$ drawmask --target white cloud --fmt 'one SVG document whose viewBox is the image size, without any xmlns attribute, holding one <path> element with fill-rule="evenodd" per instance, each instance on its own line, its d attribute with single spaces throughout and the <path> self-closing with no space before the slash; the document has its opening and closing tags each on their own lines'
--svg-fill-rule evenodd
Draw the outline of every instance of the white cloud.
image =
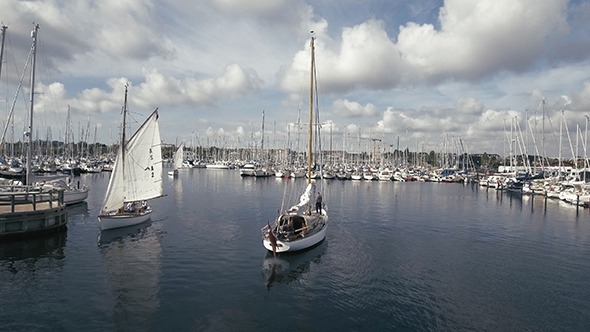
<svg viewBox="0 0 590 332">
<path fill-rule="evenodd" d="M 571 101 L 570 110 L 581 113 L 590 114 L 590 81 L 584 82 L 584 89 L 580 92 L 574 92 L 572 96 Z"/>
<path fill-rule="evenodd" d="M 319 75 L 324 92 L 346 92 L 361 88 L 373 90 L 381 90 L 422 83 L 434 83 L 449 78 L 476 81 L 504 70 L 520 72 L 535 65 L 545 54 L 545 40 L 549 36 L 567 31 L 567 0 L 554 0 L 539 2 L 535 0 L 488 0 L 484 1 L 458 0 L 447 0 L 440 10 L 440 30 L 436 30 L 433 24 L 417 24 L 411 21 L 401 27 L 396 41 L 387 35 L 382 21 L 373 19 L 350 28 L 343 28 L 340 47 L 336 50 L 328 36 L 319 35 L 316 44 Z M 280 74 L 280 84 L 285 90 L 298 91 L 305 82 L 304 77 L 309 75 L 309 50 L 297 52 L 290 66 Z"/>
<path fill-rule="evenodd" d="M 124 101 L 124 84 L 130 84 L 128 102 L 129 108 L 150 109 L 161 106 L 168 106 L 189 105 L 197 108 L 210 105 L 222 98 L 234 98 L 241 95 L 258 93 L 260 81 L 254 71 L 250 69 L 243 69 L 234 63 L 226 67 L 224 73 L 219 77 L 200 80 L 192 78 L 179 79 L 162 75 L 155 69 L 144 69 L 145 78 L 143 83 L 135 85 L 126 77 L 108 79 L 106 83 L 110 88 L 110 92 L 98 88 L 86 89 L 82 91 L 74 98 L 69 97 L 64 85 L 60 83 L 53 83 L 45 86 L 39 82 L 37 91 L 42 92 L 36 99 L 36 109 L 42 111 L 49 110 L 55 112 L 65 112 L 67 105 L 71 105 L 72 109 L 90 113 L 105 113 L 121 109 Z"/>
<path fill-rule="evenodd" d="M 566 27 L 566 0 L 557 0 L 540 2 L 533 0 L 492 0 L 484 1 L 456 0 L 447 0 L 441 9 L 439 18 L 441 26 L 441 30 L 435 30 L 432 24 L 419 25 L 411 22 L 401 27 L 397 44 L 406 63 L 423 79 L 430 80 L 450 76 L 465 79 L 475 79 L 504 69 L 520 71 L 533 65 L 544 54 L 544 41 L 547 36 Z"/>
<path fill-rule="evenodd" d="M 41 48 L 38 64 L 49 68 L 38 67 L 37 113 L 64 115 L 68 104 L 85 119 L 88 113 L 106 123 L 114 124 L 123 102 L 123 85 L 130 82 L 130 108 L 135 111 L 160 106 L 168 112 L 161 120 L 184 125 L 187 131 L 211 129 L 217 136 L 221 127 L 239 129 L 223 131 L 223 136 L 234 137 L 258 125 L 260 109 L 267 109 L 267 121 L 294 121 L 296 109 L 306 110 L 310 68 L 309 30 L 316 30 L 316 52 L 320 98 L 333 108 L 327 114 L 337 136 L 348 121 L 360 120 L 358 125 L 347 124 L 345 131 L 355 136 L 359 127 L 379 132 L 408 134 L 411 138 L 430 137 L 436 142 L 443 133 L 461 136 L 483 146 L 489 145 L 503 129 L 504 119 L 517 115 L 522 119 L 525 108 L 531 117 L 543 98 L 547 100 L 546 116 L 554 118 L 565 108 L 568 124 L 583 123 L 585 114 L 590 113 L 590 94 L 588 49 L 588 4 L 555 0 L 446 0 L 439 11 L 438 22 L 433 22 L 430 2 L 426 14 L 420 9 L 411 16 L 400 16 L 399 12 L 374 12 L 367 8 L 350 20 L 350 3 L 341 2 L 324 18 L 317 15 L 328 6 L 299 0 L 271 0 L 251 1 L 223 0 L 163 2 L 136 0 L 90 2 L 78 0 L 49 0 L 29 1 L 7 0 L 0 3 L 17 61 L 23 62 L 30 47 L 31 22 L 40 23 Z M 10 88 L 20 75 L 9 70 L 22 64 L 7 63 L 2 72 L 4 80 L 8 75 Z M 424 2 L 402 5 L 420 8 Z M 391 22 L 401 22 L 399 32 Z M 179 136 L 177 127 L 169 125 L 177 131 L 167 135 Z"/>
<path fill-rule="evenodd" d="M 393 87 L 400 79 L 400 73 L 395 70 L 396 66 L 400 64 L 399 55 L 395 46 L 385 32 L 381 21 L 371 20 L 358 26 L 343 29 L 341 46 L 338 54 L 327 47 L 332 43 L 326 35 L 319 33 L 315 43 L 316 47 L 316 56 L 321 92 L 346 91 L 355 86 L 365 87 L 373 89 L 384 89 Z M 303 85 L 309 84 L 304 77 L 309 77 L 310 59 L 310 51 L 306 49 L 296 54 L 289 68 L 280 73 L 279 78 L 280 85 L 285 89 L 291 91 L 299 91 Z"/>
<path fill-rule="evenodd" d="M 483 102 L 475 100 L 476 99 L 470 98 L 460 98 L 456 103 L 456 108 L 459 113 L 466 114 L 466 115 L 471 114 L 476 114 L 474 115 L 480 114 L 483 110 Z"/>
<path fill-rule="evenodd" d="M 333 102 L 331 114 L 349 118 L 352 117 L 370 117 L 374 116 L 378 114 L 378 109 L 373 104 L 369 103 L 367 105 L 363 106 L 357 102 L 352 102 L 348 100 L 344 99 L 339 99 Z"/>
</svg>

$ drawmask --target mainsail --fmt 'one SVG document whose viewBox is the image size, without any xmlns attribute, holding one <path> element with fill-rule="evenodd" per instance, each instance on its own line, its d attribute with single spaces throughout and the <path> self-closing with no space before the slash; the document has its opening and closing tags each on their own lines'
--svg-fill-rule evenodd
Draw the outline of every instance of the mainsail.
<svg viewBox="0 0 590 332">
<path fill-rule="evenodd" d="M 105 213 L 116 210 L 121 207 L 126 202 L 140 201 L 163 196 L 162 169 L 161 142 L 158 121 L 158 113 L 157 108 L 135 133 L 131 139 L 126 143 L 124 149 L 120 148 L 115 163 L 101 212 Z M 125 151 L 123 156 L 121 151 Z"/>
<path fill-rule="evenodd" d="M 125 195 L 125 189 L 123 175 L 123 168 L 121 163 L 122 159 L 122 147 L 120 146 L 118 150 L 117 154 L 111 175 L 106 192 L 101 211 L 101 215 L 103 215 L 110 211 L 114 211 L 122 207 Z"/>
<path fill-rule="evenodd" d="M 295 205 L 290 208 L 290 211 L 296 211 L 300 208 L 307 205 L 310 201 L 311 199 L 312 193 L 314 190 L 314 186 L 311 182 L 306 188 L 304 192 L 300 197 L 300 199 L 299 203 Z"/>
<path fill-rule="evenodd" d="M 174 169 L 178 169 L 182 168 L 183 164 L 184 147 L 184 143 L 181 143 L 174 156 Z"/>
</svg>

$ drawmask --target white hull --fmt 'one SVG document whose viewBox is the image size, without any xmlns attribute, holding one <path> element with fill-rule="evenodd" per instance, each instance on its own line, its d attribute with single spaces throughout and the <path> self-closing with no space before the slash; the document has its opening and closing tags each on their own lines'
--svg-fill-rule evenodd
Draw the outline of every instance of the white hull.
<svg viewBox="0 0 590 332">
<path fill-rule="evenodd" d="M 323 230 L 311 236 L 300 239 L 294 241 L 286 242 L 277 240 L 277 246 L 276 253 L 287 252 L 293 252 L 302 250 L 310 248 L 324 240 L 326 234 L 327 228 L 327 224 Z M 272 246 L 269 240 L 264 240 L 263 243 L 266 249 L 272 252 Z"/>
<path fill-rule="evenodd" d="M 89 187 L 84 189 L 72 191 L 66 190 L 64 192 L 64 203 L 68 205 L 75 204 L 84 201 L 88 196 Z"/>
<path fill-rule="evenodd" d="M 240 170 L 240 174 L 242 177 L 249 176 L 255 176 L 255 166 L 252 164 L 248 164 L 244 165 Z"/>
<path fill-rule="evenodd" d="M 257 169 L 255 172 L 255 176 L 258 177 L 268 177 L 273 176 L 273 173 L 271 171 L 264 169 Z"/>
<path fill-rule="evenodd" d="M 229 169 L 229 166 L 220 164 L 209 164 L 205 166 L 207 167 L 205 168 L 210 169 Z"/>
<path fill-rule="evenodd" d="M 243 177 L 251 177 L 255 176 L 255 170 L 246 169 L 242 169 L 241 171 L 240 169 L 240 175 Z"/>
<path fill-rule="evenodd" d="M 305 177 L 305 172 L 300 170 L 296 171 L 294 171 L 290 174 L 292 178 L 300 178 Z"/>
<path fill-rule="evenodd" d="M 150 209 L 140 214 L 131 214 L 109 215 L 104 215 L 98 217 L 101 230 L 105 230 L 118 228 L 131 226 L 139 224 L 146 221 L 150 218 L 152 210 Z"/>
<path fill-rule="evenodd" d="M 277 240 L 277 246 L 276 251 L 277 253 L 286 252 L 294 252 L 304 250 L 312 247 L 324 240 L 326 235 L 328 225 L 327 222 L 327 214 L 325 210 L 322 210 L 322 215 L 324 215 L 326 219 L 322 229 L 310 235 L 306 235 L 305 237 L 298 238 L 295 240 L 289 241 L 281 240 Z M 272 245 L 269 239 L 266 236 L 263 240 L 263 244 L 266 249 L 272 252 L 273 250 Z"/>
</svg>

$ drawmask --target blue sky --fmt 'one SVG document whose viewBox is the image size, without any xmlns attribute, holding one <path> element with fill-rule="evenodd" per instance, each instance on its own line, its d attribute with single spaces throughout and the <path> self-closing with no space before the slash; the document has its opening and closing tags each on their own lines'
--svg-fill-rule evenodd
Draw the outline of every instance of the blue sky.
<svg viewBox="0 0 590 332">
<path fill-rule="evenodd" d="M 590 114 L 590 3 L 582 1 L 542 0 L 355 1 L 241 0 L 165 1 L 111 0 L 97 2 L 79 1 L 27 1 L 7 0 L 0 2 L 0 20 L 8 26 L 6 50 L 0 86 L 1 114 L 8 113 L 31 43 L 32 21 L 41 24 L 35 119 L 40 137 L 46 137 L 49 126 L 53 140 L 63 135 L 68 104 L 71 108 L 76 139 L 80 128 L 90 127 L 89 141 L 93 142 L 95 126 L 98 140 L 106 143 L 116 141 L 125 82 L 129 83 L 130 108 L 138 122 L 159 106 L 162 137 L 166 143 L 218 141 L 227 146 L 245 146 L 252 136 L 258 141 L 263 109 L 266 115 L 265 146 L 284 147 L 287 131 L 294 133 L 298 109 L 307 110 L 310 30 L 315 30 L 321 119 L 332 127 L 334 147 L 341 150 L 346 133 L 348 150 L 357 149 L 357 136 L 382 138 L 386 144 L 395 144 L 399 135 L 401 148 L 439 150 L 445 137 L 460 137 L 470 152 L 506 153 L 505 137 L 515 116 L 523 132 L 527 113 L 529 120 L 529 150 L 534 150 L 532 135 L 540 142 L 541 101 L 546 99 L 546 147 L 548 155 L 556 155 L 561 109 L 564 113 L 572 141 L 571 146 L 565 137 L 562 148 L 570 153 L 576 146 L 583 155 L 581 141 L 574 138 L 585 130 L 585 115 Z M 15 110 L 15 128 L 23 128 L 27 100 L 21 96 Z M 28 94 L 27 77 L 22 94 Z"/>
</svg>

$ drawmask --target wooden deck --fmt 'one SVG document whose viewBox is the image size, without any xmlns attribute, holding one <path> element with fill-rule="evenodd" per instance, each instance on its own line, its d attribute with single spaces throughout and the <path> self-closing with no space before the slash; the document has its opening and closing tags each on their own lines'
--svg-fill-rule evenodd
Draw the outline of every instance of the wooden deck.
<svg viewBox="0 0 590 332">
<path fill-rule="evenodd" d="M 13 186 L 1 188 L 0 195 L 0 238 L 9 237 L 19 237 L 30 236 L 65 228 L 67 221 L 67 213 L 63 189 L 48 189 L 30 186 Z"/>
<path fill-rule="evenodd" d="M 32 211 L 45 210 L 55 208 L 60 206 L 60 202 L 57 199 L 50 202 L 49 201 L 36 203 L 34 206 L 31 201 L 31 203 L 14 204 L 14 211 L 12 211 L 12 206 L 10 202 L 0 202 L 0 214 L 16 212 L 27 212 Z"/>
</svg>

